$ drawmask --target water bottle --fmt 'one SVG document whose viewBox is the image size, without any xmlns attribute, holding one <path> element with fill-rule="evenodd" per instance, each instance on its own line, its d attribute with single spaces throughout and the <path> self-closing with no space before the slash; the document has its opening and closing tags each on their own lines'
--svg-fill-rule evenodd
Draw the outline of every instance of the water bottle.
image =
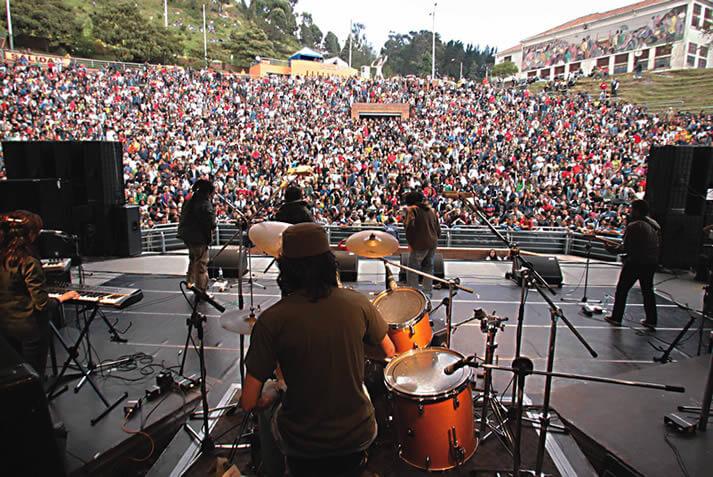
<svg viewBox="0 0 713 477">
<path fill-rule="evenodd" d="M 223 271 L 222 267 L 219 267 L 218 274 L 218 279 L 222 281 L 224 277 L 223 272 Z"/>
</svg>

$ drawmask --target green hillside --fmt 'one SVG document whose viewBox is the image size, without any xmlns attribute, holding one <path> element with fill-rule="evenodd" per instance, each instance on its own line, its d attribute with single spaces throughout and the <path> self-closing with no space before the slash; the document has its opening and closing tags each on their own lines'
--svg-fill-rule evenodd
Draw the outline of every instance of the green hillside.
<svg viewBox="0 0 713 477">
<path fill-rule="evenodd" d="M 164 28 L 163 0 L 13 0 L 12 7 L 16 46 L 36 46 L 32 44 L 23 45 L 22 35 L 49 40 L 49 50 L 56 53 L 66 53 L 100 59 L 132 61 L 199 63 L 203 60 L 202 6 L 205 1 L 207 22 L 208 58 L 247 67 L 254 56 L 282 58 L 303 46 L 299 38 L 302 25 L 297 23 L 299 18 L 289 0 L 259 0 L 247 1 L 227 0 L 168 0 L 169 29 Z"/>
<path fill-rule="evenodd" d="M 620 80 L 619 96 L 622 100 L 636 104 L 647 106 L 652 111 L 660 111 L 672 108 L 676 110 L 697 112 L 703 110 L 713 113 L 713 69 L 692 69 L 685 70 L 662 72 L 646 72 L 641 79 L 635 79 L 632 74 L 620 75 L 616 77 Z M 598 95 L 600 80 L 586 78 L 578 81 L 572 91 L 585 91 L 593 95 Z"/>
</svg>

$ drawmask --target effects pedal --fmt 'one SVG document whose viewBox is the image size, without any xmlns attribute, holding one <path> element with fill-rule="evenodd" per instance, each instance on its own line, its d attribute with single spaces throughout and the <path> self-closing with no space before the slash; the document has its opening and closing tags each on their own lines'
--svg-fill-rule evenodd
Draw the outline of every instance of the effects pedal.
<svg viewBox="0 0 713 477">
<path fill-rule="evenodd" d="M 689 421 L 685 418 L 679 415 L 674 413 L 670 413 L 664 417 L 664 422 L 668 427 L 672 428 L 675 432 L 685 434 L 691 434 L 696 432 L 696 424 Z"/>
</svg>

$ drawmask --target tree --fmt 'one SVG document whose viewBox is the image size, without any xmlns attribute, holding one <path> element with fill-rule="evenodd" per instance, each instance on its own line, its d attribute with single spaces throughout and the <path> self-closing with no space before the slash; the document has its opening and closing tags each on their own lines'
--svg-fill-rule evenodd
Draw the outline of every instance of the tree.
<svg viewBox="0 0 713 477">
<path fill-rule="evenodd" d="M 500 63 L 493 66 L 491 72 L 494 77 L 507 77 L 516 74 L 519 70 L 517 66 L 512 62 L 506 61 Z"/>
<path fill-rule="evenodd" d="M 148 22 L 141 14 L 136 4 L 129 0 L 102 2 L 90 15 L 94 36 L 110 49 L 119 60 L 127 61 L 161 63 L 172 62 L 182 49 L 181 42 L 173 31 Z"/>
<path fill-rule="evenodd" d="M 78 21 L 73 11 L 60 0 L 17 0 L 12 3 L 12 15 L 14 35 L 24 35 L 46 39 L 50 50 L 61 49 L 71 53 L 81 52 L 86 48 L 87 42 L 83 37 L 82 26 Z"/>
<path fill-rule="evenodd" d="M 370 65 L 376 56 L 371 46 L 367 41 L 365 34 L 365 24 L 357 23 L 352 24 L 352 66 L 357 69 L 361 66 L 366 65 Z M 347 40 L 342 49 L 340 56 L 345 59 L 349 57 L 349 40 Z"/>
<path fill-rule="evenodd" d="M 303 45 L 312 48 L 319 48 L 322 42 L 322 32 L 317 25 L 313 23 L 312 15 L 308 13 L 304 13 L 302 16 L 302 22 L 299 29 L 300 35 L 300 40 Z"/>
<path fill-rule="evenodd" d="M 326 35 L 324 39 L 324 49 L 332 56 L 336 56 L 340 54 L 341 49 L 338 38 L 331 30 Z"/>
<path fill-rule="evenodd" d="M 248 67 L 254 61 L 256 57 L 275 57 L 274 43 L 269 39 L 264 31 L 259 28 L 254 26 L 248 28 L 232 33 L 230 39 L 230 50 L 234 56 L 234 63 L 240 66 Z"/>
</svg>

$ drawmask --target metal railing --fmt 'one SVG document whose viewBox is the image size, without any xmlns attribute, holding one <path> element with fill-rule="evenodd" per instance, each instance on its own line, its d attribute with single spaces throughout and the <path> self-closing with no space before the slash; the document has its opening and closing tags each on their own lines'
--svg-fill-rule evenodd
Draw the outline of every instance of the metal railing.
<svg viewBox="0 0 713 477">
<path fill-rule="evenodd" d="M 617 256 L 607 251 L 601 243 L 589 239 L 584 235 L 561 227 L 550 227 L 530 231 L 502 229 L 502 233 L 508 240 L 513 241 L 523 250 L 545 254 L 559 254 L 585 256 L 587 245 L 591 243 L 591 257 L 598 260 L 615 261 Z M 503 243 L 485 226 L 468 226 L 444 227 L 439 242 L 439 247 L 458 248 L 504 248 Z M 184 249 L 185 245 L 177 236 L 177 224 L 165 224 L 149 229 L 142 229 L 142 251 L 149 253 L 164 253 Z M 337 245 L 355 232 L 370 229 L 381 229 L 381 226 L 349 226 L 327 225 L 326 228 L 331 245 Z M 231 223 L 220 223 L 216 226 L 213 236 L 213 245 L 225 245 L 238 232 L 237 226 Z M 402 227 L 398 227 L 400 245 L 406 245 L 406 237 Z"/>
</svg>

